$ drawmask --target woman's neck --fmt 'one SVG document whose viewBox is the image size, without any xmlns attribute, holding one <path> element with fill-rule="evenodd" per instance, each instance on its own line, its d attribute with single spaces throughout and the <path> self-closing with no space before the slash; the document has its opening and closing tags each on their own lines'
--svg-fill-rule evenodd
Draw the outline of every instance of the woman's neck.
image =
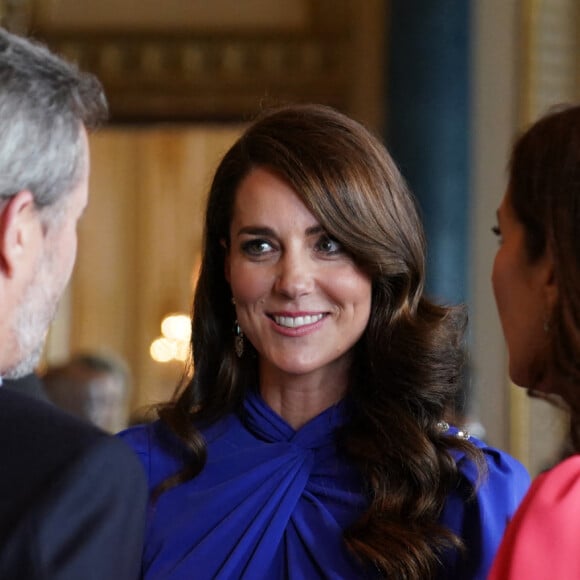
<svg viewBox="0 0 580 580">
<path fill-rule="evenodd" d="M 290 376 L 277 373 L 270 373 L 262 369 L 260 376 L 260 394 L 269 407 L 284 419 L 293 429 L 297 430 L 325 410 L 339 402 L 345 395 L 347 388 L 347 378 L 346 373 L 335 374 L 329 377 L 326 373 L 315 373 L 305 376 Z"/>
</svg>

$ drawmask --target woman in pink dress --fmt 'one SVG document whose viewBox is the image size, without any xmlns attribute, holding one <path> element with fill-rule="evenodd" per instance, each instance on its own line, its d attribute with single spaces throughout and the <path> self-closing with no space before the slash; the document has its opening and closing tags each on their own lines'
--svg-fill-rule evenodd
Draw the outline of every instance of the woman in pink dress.
<svg viewBox="0 0 580 580">
<path fill-rule="evenodd" d="M 517 140 L 512 153 L 507 192 L 498 211 L 498 226 L 494 230 L 501 239 L 494 265 L 492 279 L 495 296 L 510 356 L 509 373 L 513 382 L 540 396 L 562 400 L 571 413 L 570 439 L 575 453 L 580 453 L 580 105 L 557 109 L 538 121 Z M 490 575 L 490 579 L 580 579 L 580 556 L 578 551 L 580 532 L 580 454 L 575 454 L 537 478 L 507 530 Z"/>
</svg>

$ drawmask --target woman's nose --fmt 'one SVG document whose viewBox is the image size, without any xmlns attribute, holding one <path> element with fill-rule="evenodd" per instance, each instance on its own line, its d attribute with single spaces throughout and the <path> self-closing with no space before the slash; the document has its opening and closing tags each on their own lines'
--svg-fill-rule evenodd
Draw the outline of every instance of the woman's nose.
<svg viewBox="0 0 580 580">
<path fill-rule="evenodd" d="M 287 297 L 292 299 L 311 292 L 314 286 L 314 277 L 313 264 L 307 257 L 294 254 L 287 254 L 282 257 L 278 263 L 278 268 L 275 286 L 277 291 Z"/>
</svg>

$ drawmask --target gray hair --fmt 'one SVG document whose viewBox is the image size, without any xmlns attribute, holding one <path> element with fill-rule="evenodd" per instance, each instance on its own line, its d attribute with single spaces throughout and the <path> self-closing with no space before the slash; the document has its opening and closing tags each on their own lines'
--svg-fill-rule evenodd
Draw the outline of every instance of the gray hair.
<svg viewBox="0 0 580 580">
<path fill-rule="evenodd" d="M 37 42 L 14 35 L 0 28 L 0 203 L 24 189 L 32 192 L 37 208 L 51 208 L 50 215 L 59 214 L 63 199 L 76 187 L 84 168 L 85 158 L 81 132 L 83 125 L 88 131 L 99 125 L 107 117 L 107 105 L 101 84 L 93 75 L 81 72 L 72 64 L 65 61 Z"/>
</svg>

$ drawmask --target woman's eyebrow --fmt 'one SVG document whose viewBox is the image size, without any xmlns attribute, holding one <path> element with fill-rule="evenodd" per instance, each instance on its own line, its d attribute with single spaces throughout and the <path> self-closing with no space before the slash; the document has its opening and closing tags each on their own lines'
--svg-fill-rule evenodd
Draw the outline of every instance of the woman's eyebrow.
<svg viewBox="0 0 580 580">
<path fill-rule="evenodd" d="M 256 225 L 257 226 L 245 226 L 239 229 L 236 235 L 238 236 L 243 235 L 256 235 L 271 236 L 275 236 L 274 230 L 268 227 Z M 321 225 L 317 224 L 316 225 L 309 227 L 305 231 L 306 235 L 309 236 L 319 234 L 324 232 L 324 229 Z"/>
<path fill-rule="evenodd" d="M 306 229 L 306 235 L 308 235 L 308 236 L 322 233 L 325 231 L 323 227 L 319 224 L 317 224 Z"/>
<path fill-rule="evenodd" d="M 255 225 L 257 226 L 245 226 L 241 228 L 237 233 L 238 236 L 246 234 L 247 235 L 256 235 L 271 236 L 275 235 L 273 230 L 265 226 Z"/>
</svg>

